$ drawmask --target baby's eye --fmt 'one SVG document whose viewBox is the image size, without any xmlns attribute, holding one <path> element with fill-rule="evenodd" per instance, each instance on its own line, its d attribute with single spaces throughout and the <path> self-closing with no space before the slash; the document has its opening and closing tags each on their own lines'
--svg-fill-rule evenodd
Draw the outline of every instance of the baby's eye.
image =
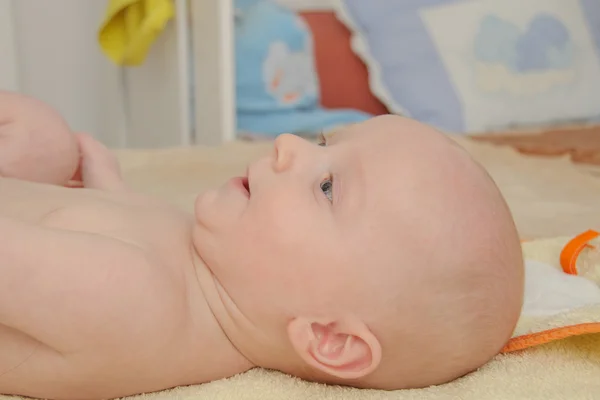
<svg viewBox="0 0 600 400">
<path fill-rule="evenodd" d="M 332 178 L 330 177 L 326 179 L 320 184 L 320 187 L 323 192 L 330 202 L 331 202 L 333 198 L 332 189 L 333 189 Z"/>
</svg>

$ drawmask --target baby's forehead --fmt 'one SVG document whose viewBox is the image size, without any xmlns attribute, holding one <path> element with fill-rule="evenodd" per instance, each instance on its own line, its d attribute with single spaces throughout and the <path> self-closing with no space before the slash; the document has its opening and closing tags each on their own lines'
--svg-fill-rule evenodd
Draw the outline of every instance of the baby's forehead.
<svg viewBox="0 0 600 400">
<path fill-rule="evenodd" d="M 444 142 L 442 134 L 434 129 L 417 121 L 411 120 L 403 117 L 387 115 L 373 118 L 363 122 L 346 125 L 326 132 L 323 135 L 328 143 L 337 144 L 343 143 L 360 145 L 359 151 L 363 152 L 367 152 L 374 149 L 385 152 L 403 151 L 410 151 L 413 149 L 425 147 L 434 143 L 439 143 Z"/>
<path fill-rule="evenodd" d="M 378 117 L 362 123 L 355 124 L 327 133 L 328 143 L 332 145 L 332 154 L 339 155 L 345 171 L 361 173 L 362 190 L 373 191 L 372 195 L 377 197 L 378 207 L 393 208 L 395 197 L 404 195 L 406 191 L 417 192 L 427 186 L 437 182 L 437 186 L 446 187 L 448 174 L 464 172 L 466 164 L 463 156 L 443 134 L 418 122 L 399 117 L 388 118 Z"/>
</svg>

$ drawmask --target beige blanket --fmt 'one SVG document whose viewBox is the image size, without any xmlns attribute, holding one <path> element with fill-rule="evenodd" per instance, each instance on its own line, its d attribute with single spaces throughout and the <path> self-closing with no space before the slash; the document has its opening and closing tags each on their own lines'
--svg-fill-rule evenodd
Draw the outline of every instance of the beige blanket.
<svg viewBox="0 0 600 400">
<path fill-rule="evenodd" d="M 230 400 L 260 399 L 264 400 L 301 399 L 432 400 L 445 399 L 502 400 L 525 399 L 535 400 L 582 399 L 600 399 L 600 334 L 565 339 L 523 351 L 499 356 L 478 371 L 449 384 L 420 390 L 390 392 L 331 387 L 304 382 L 278 373 L 257 369 L 236 377 L 203 385 L 187 387 L 135 397 L 134 400 L 219 399 Z M 571 165 L 566 159 L 545 159 L 525 158 L 506 148 L 494 148 L 489 145 L 461 142 L 480 161 L 486 166 L 504 193 L 514 214 L 521 235 L 528 239 L 575 235 L 590 228 L 600 229 L 600 179 Z M 226 177 L 243 172 L 246 163 L 269 150 L 269 144 L 234 143 L 220 148 L 173 149 L 149 151 L 118 151 L 125 178 L 138 190 L 161 197 L 190 211 L 195 194 L 210 186 L 221 183 Z M 539 247 L 534 246 L 528 249 L 530 255 L 543 261 L 550 256 Z"/>
</svg>

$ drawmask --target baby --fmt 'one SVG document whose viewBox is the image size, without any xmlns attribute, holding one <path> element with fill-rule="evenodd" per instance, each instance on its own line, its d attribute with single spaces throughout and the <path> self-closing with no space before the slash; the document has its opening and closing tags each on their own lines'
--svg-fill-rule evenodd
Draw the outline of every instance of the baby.
<svg viewBox="0 0 600 400">
<path fill-rule="evenodd" d="M 97 399 L 117 397 L 216 380 L 259 367 L 278 370 L 307 380 L 365 388 L 404 389 L 445 383 L 473 371 L 495 356 L 511 336 L 521 309 L 523 290 L 523 264 L 520 244 L 509 210 L 492 180 L 458 145 L 430 127 L 399 116 L 382 116 L 348 127 L 317 145 L 286 133 L 276 139 L 271 153 L 248 166 L 247 173 L 197 197 L 194 215 L 129 189 L 121 177 L 116 160 L 110 151 L 89 136 L 79 135 L 82 188 L 71 188 L 4 177 L 0 184 L 0 393 L 57 399 Z"/>
</svg>

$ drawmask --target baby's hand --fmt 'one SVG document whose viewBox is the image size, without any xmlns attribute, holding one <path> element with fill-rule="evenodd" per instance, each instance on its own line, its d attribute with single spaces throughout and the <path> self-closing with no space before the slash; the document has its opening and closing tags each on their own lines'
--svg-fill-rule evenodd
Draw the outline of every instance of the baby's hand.
<svg viewBox="0 0 600 400">
<path fill-rule="evenodd" d="M 89 135 L 80 133 L 76 135 L 79 147 L 80 155 L 81 159 L 79 167 L 75 175 L 68 185 L 70 187 L 82 187 L 96 189 L 116 191 L 117 190 L 126 190 L 126 186 L 121 176 L 120 168 L 117 160 L 114 154 L 104 145 Z"/>
<path fill-rule="evenodd" d="M 78 158 L 76 141 L 68 125 L 56 111 L 38 100 L 16 93 L 0 90 L 0 176 L 10 178 L 34 182 L 64 186 L 77 167 Z"/>
</svg>

